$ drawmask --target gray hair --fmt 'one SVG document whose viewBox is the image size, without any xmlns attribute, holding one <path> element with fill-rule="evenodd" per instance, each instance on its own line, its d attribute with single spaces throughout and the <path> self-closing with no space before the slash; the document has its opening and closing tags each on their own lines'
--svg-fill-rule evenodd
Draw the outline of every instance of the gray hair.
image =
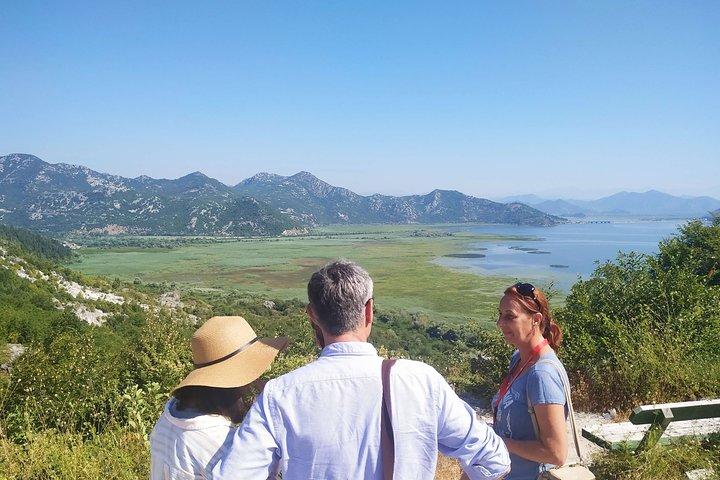
<svg viewBox="0 0 720 480">
<path fill-rule="evenodd" d="M 366 304 L 373 297 L 373 282 L 368 272 L 358 265 L 345 259 L 340 259 L 326 265 L 321 269 L 313 274 L 307 285 L 308 300 L 315 314 L 316 319 L 323 329 L 332 335 L 341 335 L 354 330 L 360 326 L 363 318 L 363 312 Z"/>
</svg>

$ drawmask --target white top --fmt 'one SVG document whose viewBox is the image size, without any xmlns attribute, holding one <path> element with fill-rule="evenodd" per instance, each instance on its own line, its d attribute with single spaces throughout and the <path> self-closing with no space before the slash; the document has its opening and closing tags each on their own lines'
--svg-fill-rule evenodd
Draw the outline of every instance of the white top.
<svg viewBox="0 0 720 480">
<path fill-rule="evenodd" d="M 383 479 L 380 443 L 380 428 L 382 393 L 381 359 L 372 345 L 365 342 L 340 342 L 326 346 L 316 361 L 267 383 L 235 435 L 229 455 L 216 465 L 213 472 L 216 479 L 246 479 L 265 478 L 280 465 L 283 480 Z M 424 363 L 399 359 L 391 370 L 392 421 L 395 439 L 395 479 L 432 480 L 435 473 L 438 450 L 447 456 L 457 458 L 472 480 L 498 478 L 508 471 L 511 462 L 505 444 L 486 423 L 479 421 L 473 409 L 458 397 L 439 373 Z"/>
<path fill-rule="evenodd" d="M 164 411 L 154 427 L 150 436 L 151 462 L 150 480 L 189 479 L 210 479 L 212 468 L 221 456 L 226 454 L 236 429 L 229 419 L 220 415 L 206 415 L 193 410 L 176 410 L 176 398 L 171 398 L 166 405 Z"/>
</svg>

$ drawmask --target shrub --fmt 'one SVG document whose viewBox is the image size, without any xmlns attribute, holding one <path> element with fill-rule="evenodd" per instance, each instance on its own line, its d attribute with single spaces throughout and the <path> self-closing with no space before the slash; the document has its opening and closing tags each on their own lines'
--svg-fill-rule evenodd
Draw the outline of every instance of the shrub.
<svg viewBox="0 0 720 480">
<path fill-rule="evenodd" d="M 8 434 L 12 437 L 27 436 L 27 432 L 36 432 L 45 429 L 55 429 L 59 431 L 78 432 L 88 435 L 101 431 L 112 422 L 119 398 L 118 393 L 121 372 L 114 354 L 96 348 L 92 334 L 76 335 L 65 333 L 59 335 L 46 350 L 38 345 L 30 346 L 24 354 L 16 360 L 11 374 L 6 406 Z"/>
<path fill-rule="evenodd" d="M 720 351 L 717 347 L 720 337 L 720 312 L 716 309 L 720 301 L 720 288 L 709 284 L 704 276 L 698 276 L 694 265 L 678 265 L 660 258 L 630 254 L 620 254 L 615 263 L 609 262 L 598 267 L 589 280 L 576 283 L 566 300 L 565 307 L 557 312 L 557 317 L 564 329 L 565 338 L 562 358 L 573 378 L 573 384 L 583 386 L 576 401 L 580 407 L 602 410 L 610 408 L 629 409 L 640 403 L 685 400 L 720 395 Z"/>
<path fill-rule="evenodd" d="M 182 319 L 174 319 L 168 316 L 151 314 L 140 320 L 141 324 L 135 339 L 131 336 L 128 351 L 126 355 L 127 360 L 126 373 L 129 385 L 135 384 L 144 389 L 150 384 L 157 383 L 160 387 L 160 391 L 168 394 L 192 368 L 191 344 L 190 339 L 194 326 Z"/>
</svg>

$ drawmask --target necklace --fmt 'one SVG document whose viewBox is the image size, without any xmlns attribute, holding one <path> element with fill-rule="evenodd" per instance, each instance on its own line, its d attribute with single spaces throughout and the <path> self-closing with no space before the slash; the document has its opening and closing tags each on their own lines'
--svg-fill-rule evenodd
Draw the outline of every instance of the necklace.
<svg viewBox="0 0 720 480">
<path fill-rule="evenodd" d="M 541 349 L 548 344 L 548 339 L 543 339 L 540 343 L 533 348 L 527 360 L 517 369 L 519 362 L 514 365 L 502 382 L 494 407 L 494 416 L 495 416 L 500 402 L 507 392 L 514 381 L 522 374 L 526 367 L 538 357 Z"/>
</svg>

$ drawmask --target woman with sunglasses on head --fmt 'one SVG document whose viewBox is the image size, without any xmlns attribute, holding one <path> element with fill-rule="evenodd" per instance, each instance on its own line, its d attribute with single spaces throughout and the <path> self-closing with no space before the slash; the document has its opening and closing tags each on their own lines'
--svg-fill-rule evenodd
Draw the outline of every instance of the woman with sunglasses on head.
<svg viewBox="0 0 720 480">
<path fill-rule="evenodd" d="M 568 377 L 556 353 L 562 338 L 561 328 L 553 321 L 547 300 L 539 290 L 529 283 L 518 283 L 506 289 L 500 302 L 497 325 L 506 342 L 517 348 L 511 358 L 508 373 L 492 401 L 495 431 L 505 442 L 511 455 L 511 471 L 507 479 L 536 479 L 541 472 L 554 465 L 562 465 L 566 459 L 568 448 L 566 418 L 568 413 L 562 376 Z"/>
</svg>

